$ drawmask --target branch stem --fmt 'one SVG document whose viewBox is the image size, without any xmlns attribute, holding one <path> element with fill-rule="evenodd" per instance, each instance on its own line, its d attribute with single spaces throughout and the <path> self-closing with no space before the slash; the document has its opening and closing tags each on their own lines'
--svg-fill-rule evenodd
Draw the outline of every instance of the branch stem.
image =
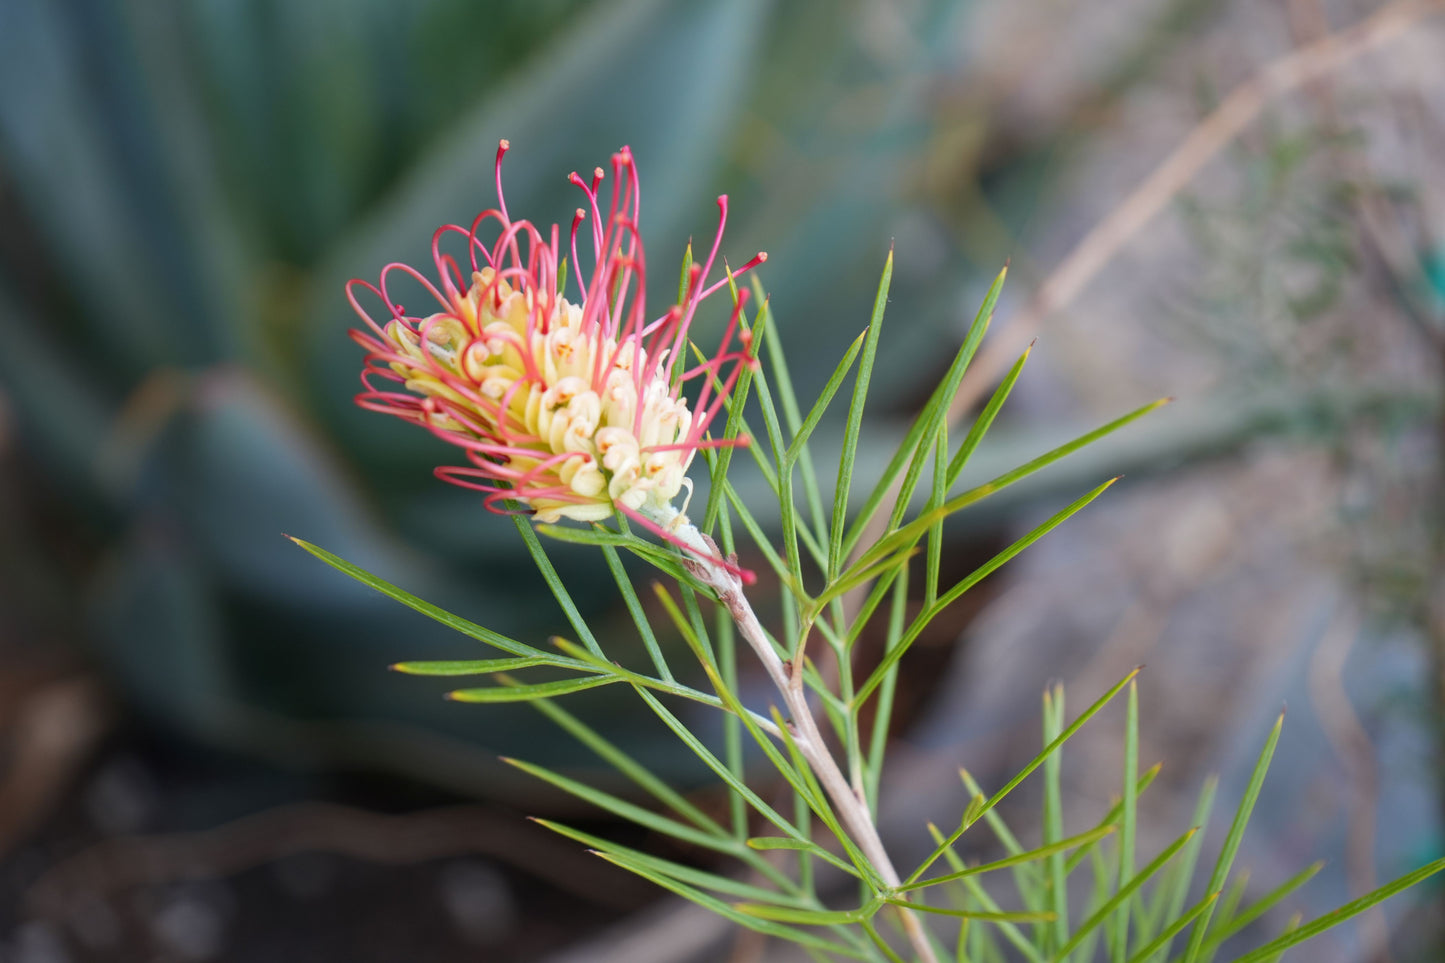
<svg viewBox="0 0 1445 963">
<path fill-rule="evenodd" d="M 901 886 L 901 880 L 885 849 L 864 795 L 852 788 L 822 736 L 808 701 L 801 671 L 786 664 L 778 654 L 745 595 L 741 579 L 713 560 L 722 558 L 714 541 L 680 516 L 675 521 L 674 534 L 694 551 L 684 561 L 691 572 L 714 591 L 780 693 L 791 721 L 793 741 L 828 794 L 846 831 L 889 888 Z M 914 910 L 900 908 L 901 923 L 920 963 L 939 963 L 922 923 Z"/>
</svg>

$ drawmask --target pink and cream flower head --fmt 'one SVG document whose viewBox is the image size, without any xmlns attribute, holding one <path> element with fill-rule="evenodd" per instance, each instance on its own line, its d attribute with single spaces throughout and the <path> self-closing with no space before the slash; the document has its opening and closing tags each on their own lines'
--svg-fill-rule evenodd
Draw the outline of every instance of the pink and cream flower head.
<svg viewBox="0 0 1445 963">
<path fill-rule="evenodd" d="M 748 358 L 748 334 L 738 328 L 747 290 L 739 289 L 722 342 L 711 358 L 687 368 L 688 333 L 700 302 L 729 283 L 726 275 L 709 284 L 726 221 L 727 197 L 719 197 L 719 226 L 706 259 L 690 268 L 680 302 L 655 319 L 646 316 L 646 263 L 639 229 L 640 195 L 636 162 L 626 146 L 612 156 L 609 212 L 600 210 L 604 170 L 596 168 L 589 183 L 573 172 L 569 179 L 586 195 L 572 222 L 568 252 L 561 251 L 558 225 L 545 233 L 530 221 L 510 218 L 501 187 L 501 162 L 510 145 L 503 139 L 496 154 L 497 207 L 481 212 L 468 228 L 446 224 L 433 234 L 432 249 L 438 284 L 405 263 L 384 266 L 377 284 L 355 279 L 347 284 L 348 299 L 367 327 L 351 334 L 367 352 L 357 404 L 415 422 L 464 450 L 470 465 L 436 468 L 439 478 L 486 493 L 486 507 L 504 513 L 508 501 L 519 503 L 541 522 L 603 520 L 618 511 L 662 537 L 695 551 L 694 539 L 679 540 L 674 531 L 685 516 L 671 503 L 690 483 L 685 474 L 699 449 L 728 443 L 707 435 Z M 398 271 L 416 280 L 438 307 L 430 315 L 410 316 L 388 291 L 388 277 Z M 442 244 L 450 233 L 466 238 L 468 275 Z M 372 293 L 386 309 L 380 323 L 357 299 L 359 287 Z M 592 270 L 582 268 L 578 232 L 589 224 Z M 567 298 L 563 254 L 568 253 L 579 300 Z M 692 407 L 682 391 L 693 380 L 701 383 Z M 767 258 L 761 253 L 733 273 L 734 278 Z"/>
</svg>

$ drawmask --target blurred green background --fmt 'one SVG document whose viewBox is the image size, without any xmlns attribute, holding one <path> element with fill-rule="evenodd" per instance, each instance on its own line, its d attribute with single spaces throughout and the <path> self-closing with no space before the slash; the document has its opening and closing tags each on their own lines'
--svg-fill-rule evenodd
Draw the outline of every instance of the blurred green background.
<svg viewBox="0 0 1445 963">
<path fill-rule="evenodd" d="M 766 248 L 765 282 L 805 399 L 866 321 L 883 255 L 896 243 L 898 266 L 871 402 L 879 439 L 910 414 L 1003 261 L 1015 267 L 1003 315 L 1020 312 L 1053 267 L 1241 80 L 1382 6 L 1368 2 L 1206 3 L 1197 0 L 768 2 L 361 0 L 5 0 L 0 3 L 0 636 L 9 770 L 0 798 L 7 959 L 530 959 L 589 938 L 618 908 L 510 868 L 491 842 L 457 843 L 485 861 L 416 856 L 402 870 L 358 869 L 348 891 L 333 865 L 258 858 L 185 889 L 173 878 L 66 890 L 62 910 L 37 911 L 34 888 L 61 859 L 125 833 L 200 830 L 315 799 L 376 812 L 425 812 L 471 799 L 505 828 L 520 808 L 558 805 L 495 761 L 499 752 L 575 769 L 591 758 L 526 708 L 469 710 L 440 701 L 438 688 L 383 671 L 394 660 L 468 655 L 470 644 L 344 580 L 280 538 L 299 535 L 461 614 L 518 637 L 540 639 L 565 627 L 508 522 L 430 474 L 447 452 L 434 438 L 351 406 L 360 360 L 341 286 L 393 259 L 426 264 L 431 230 L 491 205 L 494 143 L 509 137 L 508 207 L 539 222 L 568 221 L 576 197 L 565 179 L 629 143 L 641 164 L 649 256 L 663 266 L 712 228 L 716 193 L 733 197 L 725 252 L 735 264 Z M 1440 365 L 1445 361 L 1444 45 L 1438 23 L 1422 21 L 1388 54 L 1272 101 L 1075 302 L 1039 320 L 1040 361 L 983 464 L 1028 456 L 1071 431 L 1168 392 L 1185 397 L 1162 421 L 1080 460 L 955 533 L 959 558 L 981 550 L 1061 492 L 1127 467 L 1144 491 L 1168 500 L 1171 484 L 1230 491 L 1272 457 L 1289 463 L 1270 491 L 1311 491 L 1309 518 L 1279 524 L 1293 566 L 1325 576 L 1368 640 L 1392 639 L 1406 655 L 1368 676 L 1366 741 L 1400 731 L 1419 782 L 1391 853 L 1438 847 L 1439 792 L 1417 762 L 1436 753 L 1445 615 L 1441 607 Z M 581 700 L 617 741 L 686 784 L 698 777 L 624 693 Z M 629 650 L 619 605 L 584 552 L 553 552 L 581 606 Z M 1031 694 L 1073 657 L 1043 641 L 1020 685 Z M 338 937 L 371 901 L 397 908 L 351 943 Z M 1077 552 L 1140 551 L 1107 528 Z M 953 653 L 971 610 L 928 663 L 964 672 Z M 1342 944 L 1339 959 L 1376 959 L 1362 942 Z M 914 682 L 920 715 L 938 681 Z M 1198 753 L 1199 765 L 1228 766 L 1224 750 Z M 1289 696 L 1287 681 L 1255 691 L 1264 700 Z"/>
</svg>

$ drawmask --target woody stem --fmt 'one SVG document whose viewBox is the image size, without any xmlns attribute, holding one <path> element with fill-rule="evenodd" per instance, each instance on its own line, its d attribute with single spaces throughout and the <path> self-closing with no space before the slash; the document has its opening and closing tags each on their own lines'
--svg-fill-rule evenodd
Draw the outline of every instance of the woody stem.
<svg viewBox="0 0 1445 963">
<path fill-rule="evenodd" d="M 756 655 L 781 696 L 793 724 L 795 744 L 829 796 L 846 831 L 888 888 L 895 890 L 902 882 L 886 851 L 866 801 L 850 785 L 821 734 L 802 685 L 794 685 L 788 667 L 774 649 L 743 590 L 742 580 L 714 560 L 721 557 L 715 542 L 685 520 L 673 530 L 679 539 L 695 551 L 684 560 L 689 570 L 713 590 Z M 903 927 L 920 963 L 939 963 L 916 911 L 899 908 Z"/>
</svg>

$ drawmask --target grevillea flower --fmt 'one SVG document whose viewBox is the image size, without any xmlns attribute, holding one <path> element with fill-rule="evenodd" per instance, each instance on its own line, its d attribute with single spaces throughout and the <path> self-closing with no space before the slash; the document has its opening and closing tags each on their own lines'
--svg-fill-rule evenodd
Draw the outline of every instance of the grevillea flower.
<svg viewBox="0 0 1445 963">
<path fill-rule="evenodd" d="M 613 156 L 609 211 L 603 217 L 599 192 L 606 175 L 597 167 L 589 183 L 574 172 L 569 177 L 587 199 L 572 221 L 568 252 L 562 252 L 557 224 L 544 233 L 528 220 L 510 218 L 502 191 L 501 164 L 509 145 L 504 139 L 496 154 L 497 207 L 481 212 L 468 228 L 445 224 L 431 241 L 437 282 L 404 263 L 385 265 L 376 284 L 356 279 L 347 284 L 347 296 L 366 327 L 351 334 L 367 352 L 357 404 L 417 423 L 465 451 L 469 464 L 435 469 L 441 479 L 486 493 L 485 505 L 501 513 L 514 501 L 542 522 L 602 520 L 619 511 L 662 537 L 696 551 L 696 538 L 679 539 L 674 532 L 686 519 L 672 501 L 690 482 L 685 475 L 699 449 L 733 443 L 708 438 L 709 430 L 748 358 L 748 334 L 738 326 L 747 291 L 740 289 L 719 348 L 709 359 L 687 367 L 688 333 L 700 302 L 728 284 L 727 275 L 709 284 L 726 222 L 727 197 L 718 197 L 720 217 L 710 252 L 685 276 L 681 301 L 656 318 L 648 318 L 645 305 L 646 263 L 639 229 L 640 195 L 636 162 L 626 146 Z M 436 306 L 430 314 L 409 315 L 388 291 L 388 277 L 398 270 L 418 282 Z M 452 233 L 466 239 L 468 275 L 442 245 Z M 358 300 L 358 288 L 373 294 L 386 309 L 380 323 Z M 589 223 L 591 271 L 584 271 L 578 248 L 578 231 Z M 701 382 L 693 405 L 682 392 L 693 381 Z M 761 253 L 733 273 L 734 278 L 767 258 Z M 571 276 L 563 267 L 570 252 Z"/>
</svg>

